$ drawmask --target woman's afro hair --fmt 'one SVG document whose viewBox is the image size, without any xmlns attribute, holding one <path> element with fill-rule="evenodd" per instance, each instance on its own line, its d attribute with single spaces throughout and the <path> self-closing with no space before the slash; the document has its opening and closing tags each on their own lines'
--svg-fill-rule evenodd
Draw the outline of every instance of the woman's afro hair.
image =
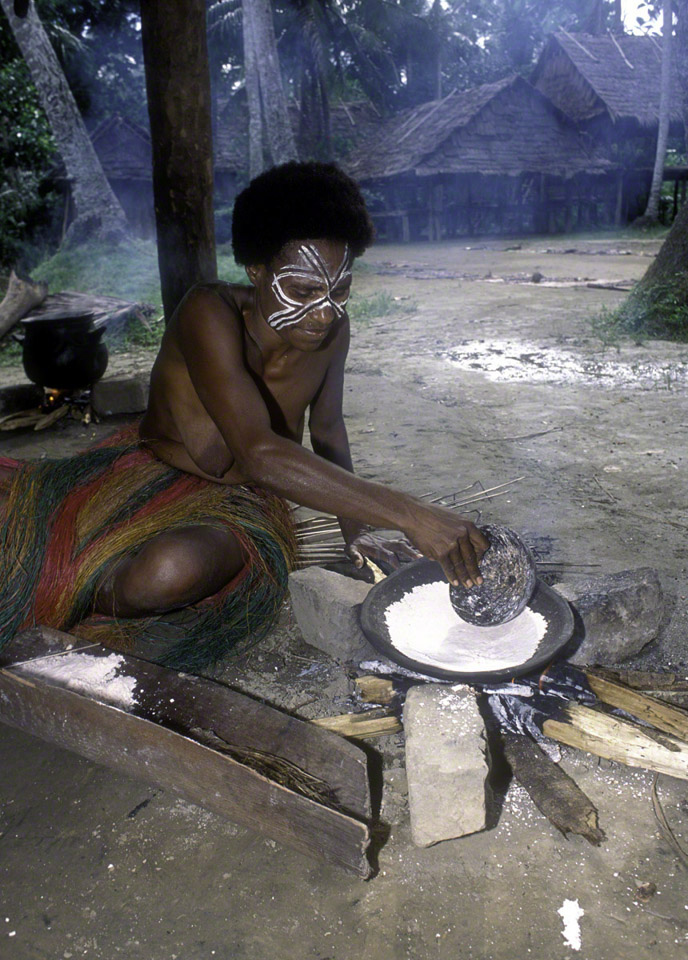
<svg viewBox="0 0 688 960">
<path fill-rule="evenodd" d="M 255 178 L 236 198 L 233 212 L 232 233 L 233 250 L 236 261 L 243 265 L 269 264 L 286 243 L 299 239 L 337 239 L 347 242 L 353 256 L 360 256 L 373 240 L 374 230 L 363 198 L 357 184 L 334 164 L 289 162 L 270 169 Z"/>
</svg>

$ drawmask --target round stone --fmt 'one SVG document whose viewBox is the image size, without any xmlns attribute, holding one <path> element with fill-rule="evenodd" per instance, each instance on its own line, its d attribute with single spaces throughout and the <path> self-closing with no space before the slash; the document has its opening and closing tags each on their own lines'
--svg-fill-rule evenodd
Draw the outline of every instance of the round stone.
<svg viewBox="0 0 688 960">
<path fill-rule="evenodd" d="M 484 626 L 495 626 L 512 620 L 525 609 L 536 585 L 536 568 L 534 559 L 529 549 L 515 532 L 505 527 L 494 525 L 486 525 L 480 529 L 491 544 L 480 562 L 480 571 L 484 582 L 467 589 L 460 585 L 449 587 L 452 607 L 461 619 L 472 624 Z"/>
</svg>

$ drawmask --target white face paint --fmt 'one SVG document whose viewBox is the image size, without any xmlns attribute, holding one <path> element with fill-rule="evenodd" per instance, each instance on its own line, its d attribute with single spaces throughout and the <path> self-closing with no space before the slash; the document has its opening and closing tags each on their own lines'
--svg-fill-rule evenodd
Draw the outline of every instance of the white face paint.
<svg viewBox="0 0 688 960">
<path fill-rule="evenodd" d="M 328 266 L 314 245 L 302 243 L 299 247 L 299 262 L 286 265 L 274 274 L 271 285 L 275 297 L 283 305 L 283 309 L 272 312 L 266 322 L 276 330 L 299 323 L 308 313 L 326 306 L 331 307 L 338 318 L 343 316 L 348 298 L 334 299 L 333 292 L 338 285 L 352 276 L 348 244 L 345 245 L 342 259 L 335 273 L 331 275 Z M 289 278 L 299 278 L 327 288 L 324 294 L 304 303 L 289 296 L 282 287 L 283 281 Z"/>
</svg>

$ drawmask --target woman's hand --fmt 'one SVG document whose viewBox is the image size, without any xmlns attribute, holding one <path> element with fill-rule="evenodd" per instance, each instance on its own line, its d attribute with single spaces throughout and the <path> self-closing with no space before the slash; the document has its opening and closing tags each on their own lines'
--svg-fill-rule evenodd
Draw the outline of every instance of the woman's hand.
<svg viewBox="0 0 688 960">
<path fill-rule="evenodd" d="M 470 520 L 449 510 L 419 503 L 411 525 L 405 531 L 412 543 L 425 557 L 439 562 L 449 582 L 455 586 L 462 585 L 467 588 L 483 583 L 479 568 L 479 562 L 490 545 L 488 540 Z"/>
<path fill-rule="evenodd" d="M 389 539 L 370 531 L 361 531 L 346 546 L 346 552 L 357 568 L 362 568 L 367 557 L 377 564 L 381 562 L 396 570 L 404 561 L 418 559 L 423 555 L 404 537 Z"/>
</svg>

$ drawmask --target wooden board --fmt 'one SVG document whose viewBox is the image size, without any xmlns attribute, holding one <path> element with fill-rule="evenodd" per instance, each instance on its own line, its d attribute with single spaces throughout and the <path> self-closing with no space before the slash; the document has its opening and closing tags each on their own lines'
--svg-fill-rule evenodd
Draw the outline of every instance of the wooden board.
<svg viewBox="0 0 688 960">
<path fill-rule="evenodd" d="M 23 633 L 4 649 L 0 658 L 0 717 L 1 721 L 128 774 L 159 784 L 210 810 L 267 835 L 306 854 L 336 863 L 366 878 L 371 871 L 365 854 L 369 843 L 370 798 L 365 754 L 358 747 L 327 731 L 287 715 L 216 682 L 182 674 L 122 654 L 117 676 L 134 681 L 134 703 L 123 707 L 103 702 L 103 698 L 67 688 L 65 678 L 35 673 L 40 657 L 44 664 L 71 643 L 76 657 L 110 657 L 113 652 L 99 645 L 86 646 L 76 638 L 40 627 Z M 248 751 L 283 760 L 328 785 L 337 809 L 301 794 L 216 748 L 225 744 L 228 751 Z"/>
<path fill-rule="evenodd" d="M 595 671 L 586 671 L 587 681 L 598 699 L 624 711 L 658 729 L 670 734 L 688 742 L 688 714 L 682 710 L 654 700 L 650 697 L 626 686 L 597 675 Z"/>
<path fill-rule="evenodd" d="M 545 719 L 542 723 L 542 733 L 562 743 L 629 766 L 640 767 L 679 778 L 688 780 L 688 744 L 671 735 L 637 724 L 630 720 L 611 716 L 601 710 L 589 708 L 575 703 L 569 703 L 558 712 L 557 719 Z"/>
</svg>

